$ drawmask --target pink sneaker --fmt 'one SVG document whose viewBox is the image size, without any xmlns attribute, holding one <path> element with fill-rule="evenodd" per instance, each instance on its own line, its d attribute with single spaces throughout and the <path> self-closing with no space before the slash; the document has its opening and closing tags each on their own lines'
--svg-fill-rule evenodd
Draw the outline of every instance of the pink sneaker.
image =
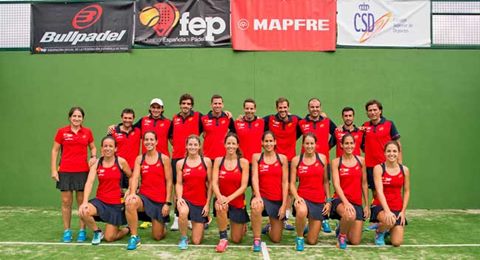
<svg viewBox="0 0 480 260">
<path fill-rule="evenodd" d="M 226 239 L 220 239 L 220 240 L 216 247 L 216 252 L 225 252 L 228 246 L 228 240 Z"/>
</svg>

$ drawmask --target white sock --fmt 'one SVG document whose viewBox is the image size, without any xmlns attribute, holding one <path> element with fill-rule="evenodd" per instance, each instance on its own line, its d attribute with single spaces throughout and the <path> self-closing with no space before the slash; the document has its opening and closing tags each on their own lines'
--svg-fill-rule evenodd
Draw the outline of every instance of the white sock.
<svg viewBox="0 0 480 260">
<path fill-rule="evenodd" d="M 291 210 L 287 209 L 286 212 L 286 218 L 288 219 L 292 217 Z"/>
</svg>

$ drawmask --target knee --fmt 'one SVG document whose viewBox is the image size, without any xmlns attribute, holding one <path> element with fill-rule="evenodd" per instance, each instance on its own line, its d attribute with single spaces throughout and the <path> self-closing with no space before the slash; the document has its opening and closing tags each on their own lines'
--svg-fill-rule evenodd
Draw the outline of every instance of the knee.
<svg viewBox="0 0 480 260">
<path fill-rule="evenodd" d="M 178 211 L 179 218 L 187 218 L 188 216 L 189 211 L 188 210 L 187 208 L 181 207 L 183 208 L 179 208 Z"/>
<path fill-rule="evenodd" d="M 307 237 L 305 240 L 308 245 L 315 245 L 317 242 L 316 236 L 315 238 L 311 237 Z"/>
<path fill-rule="evenodd" d="M 196 238 L 192 237 L 192 244 L 197 245 L 199 245 L 201 243 L 202 239 L 200 238 Z"/>
<path fill-rule="evenodd" d="M 353 245 L 359 245 L 361 243 L 361 239 L 357 238 L 350 238 L 349 241 L 350 244 Z"/>
<path fill-rule="evenodd" d="M 105 234 L 104 239 L 104 240 L 108 242 L 112 242 L 115 241 L 115 236 L 112 234 Z"/>
<path fill-rule="evenodd" d="M 401 246 L 402 242 L 403 244 L 403 239 L 392 239 L 391 242 L 392 246 L 397 247 Z"/>
<path fill-rule="evenodd" d="M 262 214 L 264 208 L 261 206 L 257 206 L 259 207 L 252 208 L 252 215 L 257 215 L 255 216 L 261 215 L 261 212 Z"/>
<path fill-rule="evenodd" d="M 157 241 L 161 240 L 165 237 L 165 233 L 163 232 L 160 233 L 152 234 L 152 238 Z"/>
<path fill-rule="evenodd" d="M 235 235 L 232 235 L 231 237 L 231 241 L 236 244 L 238 244 L 242 242 L 242 240 L 243 236 L 239 234 Z"/>
<path fill-rule="evenodd" d="M 67 207 L 71 208 L 72 206 L 72 199 L 70 198 L 62 198 L 62 207 Z"/>
<path fill-rule="evenodd" d="M 130 202 L 125 205 L 126 206 L 126 210 L 129 212 L 132 212 L 137 211 L 138 206 L 137 203 L 133 202 Z"/>
<path fill-rule="evenodd" d="M 274 243 L 280 243 L 281 241 L 281 237 L 282 239 L 281 235 L 274 235 L 270 234 L 270 240 Z"/>
<path fill-rule="evenodd" d="M 299 207 L 294 210 L 296 210 L 295 214 L 296 212 L 296 217 L 301 218 L 305 218 L 307 216 L 308 212 L 306 208 L 304 207 Z"/>
</svg>

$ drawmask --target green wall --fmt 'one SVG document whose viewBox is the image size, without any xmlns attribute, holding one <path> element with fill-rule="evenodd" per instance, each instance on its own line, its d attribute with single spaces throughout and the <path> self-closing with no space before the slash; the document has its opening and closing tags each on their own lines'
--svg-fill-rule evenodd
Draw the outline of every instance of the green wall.
<svg viewBox="0 0 480 260">
<path fill-rule="evenodd" d="M 323 108 L 336 122 L 340 122 L 340 111 L 345 105 L 353 106 L 357 111 L 357 125 L 365 121 L 364 103 L 373 97 L 383 101 L 385 116 L 394 120 L 401 134 L 404 151 L 404 163 L 410 167 L 412 188 L 410 208 L 480 208 L 480 168 L 475 151 L 479 146 L 480 125 L 477 120 L 480 110 L 477 100 L 480 96 L 480 50 L 400 49 L 340 49 L 333 53 L 252 53 L 234 52 L 227 48 L 212 49 L 136 49 L 132 53 L 118 54 L 30 55 L 27 51 L 0 52 L 0 142 L 2 146 L 0 157 L 1 192 L 0 205 L 59 205 L 59 194 L 50 178 L 50 151 L 56 129 L 67 124 L 67 110 L 74 105 L 81 105 L 86 111 L 85 125 L 93 129 L 97 144 L 105 132 L 106 126 L 119 121 L 120 111 L 125 107 L 133 107 L 139 116 L 147 113 L 148 103 L 153 97 L 161 97 L 166 104 L 166 115 L 170 116 L 178 111 L 178 96 L 188 91 L 196 97 L 195 108 L 206 113 L 209 108 L 209 97 L 216 92 L 224 96 L 226 108 L 236 115 L 240 113 L 243 99 L 251 96 L 258 101 L 258 114 L 274 113 L 274 100 L 281 95 L 291 100 L 291 111 L 302 116 L 306 114 L 306 101 L 314 95 L 322 100 Z"/>
</svg>

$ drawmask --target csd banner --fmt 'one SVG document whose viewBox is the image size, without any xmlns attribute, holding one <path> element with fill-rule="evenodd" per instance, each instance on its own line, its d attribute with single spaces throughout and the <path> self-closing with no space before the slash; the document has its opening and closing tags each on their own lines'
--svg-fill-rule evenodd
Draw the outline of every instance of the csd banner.
<svg viewBox="0 0 480 260">
<path fill-rule="evenodd" d="M 341 0 L 337 4 L 338 14 L 337 20 L 338 26 L 338 45 L 363 46 L 381 46 L 404 47 L 427 47 L 431 45 L 430 32 L 430 0 Z"/>
<path fill-rule="evenodd" d="M 334 51 L 336 47 L 335 34 L 336 36 L 336 0 L 231 0 L 231 13 L 232 45 L 234 50 L 259 50 L 298 51 Z"/>
<path fill-rule="evenodd" d="M 59 53 L 82 52 L 125 52 L 131 49 L 133 42 L 133 27 L 134 5 L 132 1 L 118 1 L 114 2 L 84 3 L 32 3 L 31 53 Z"/>
<path fill-rule="evenodd" d="M 226 45 L 230 44 L 230 5 L 228 0 L 139 0 L 136 5 L 137 12 L 135 30 L 135 43 L 145 45 L 164 46 L 187 47 L 216 46 Z"/>
</svg>

